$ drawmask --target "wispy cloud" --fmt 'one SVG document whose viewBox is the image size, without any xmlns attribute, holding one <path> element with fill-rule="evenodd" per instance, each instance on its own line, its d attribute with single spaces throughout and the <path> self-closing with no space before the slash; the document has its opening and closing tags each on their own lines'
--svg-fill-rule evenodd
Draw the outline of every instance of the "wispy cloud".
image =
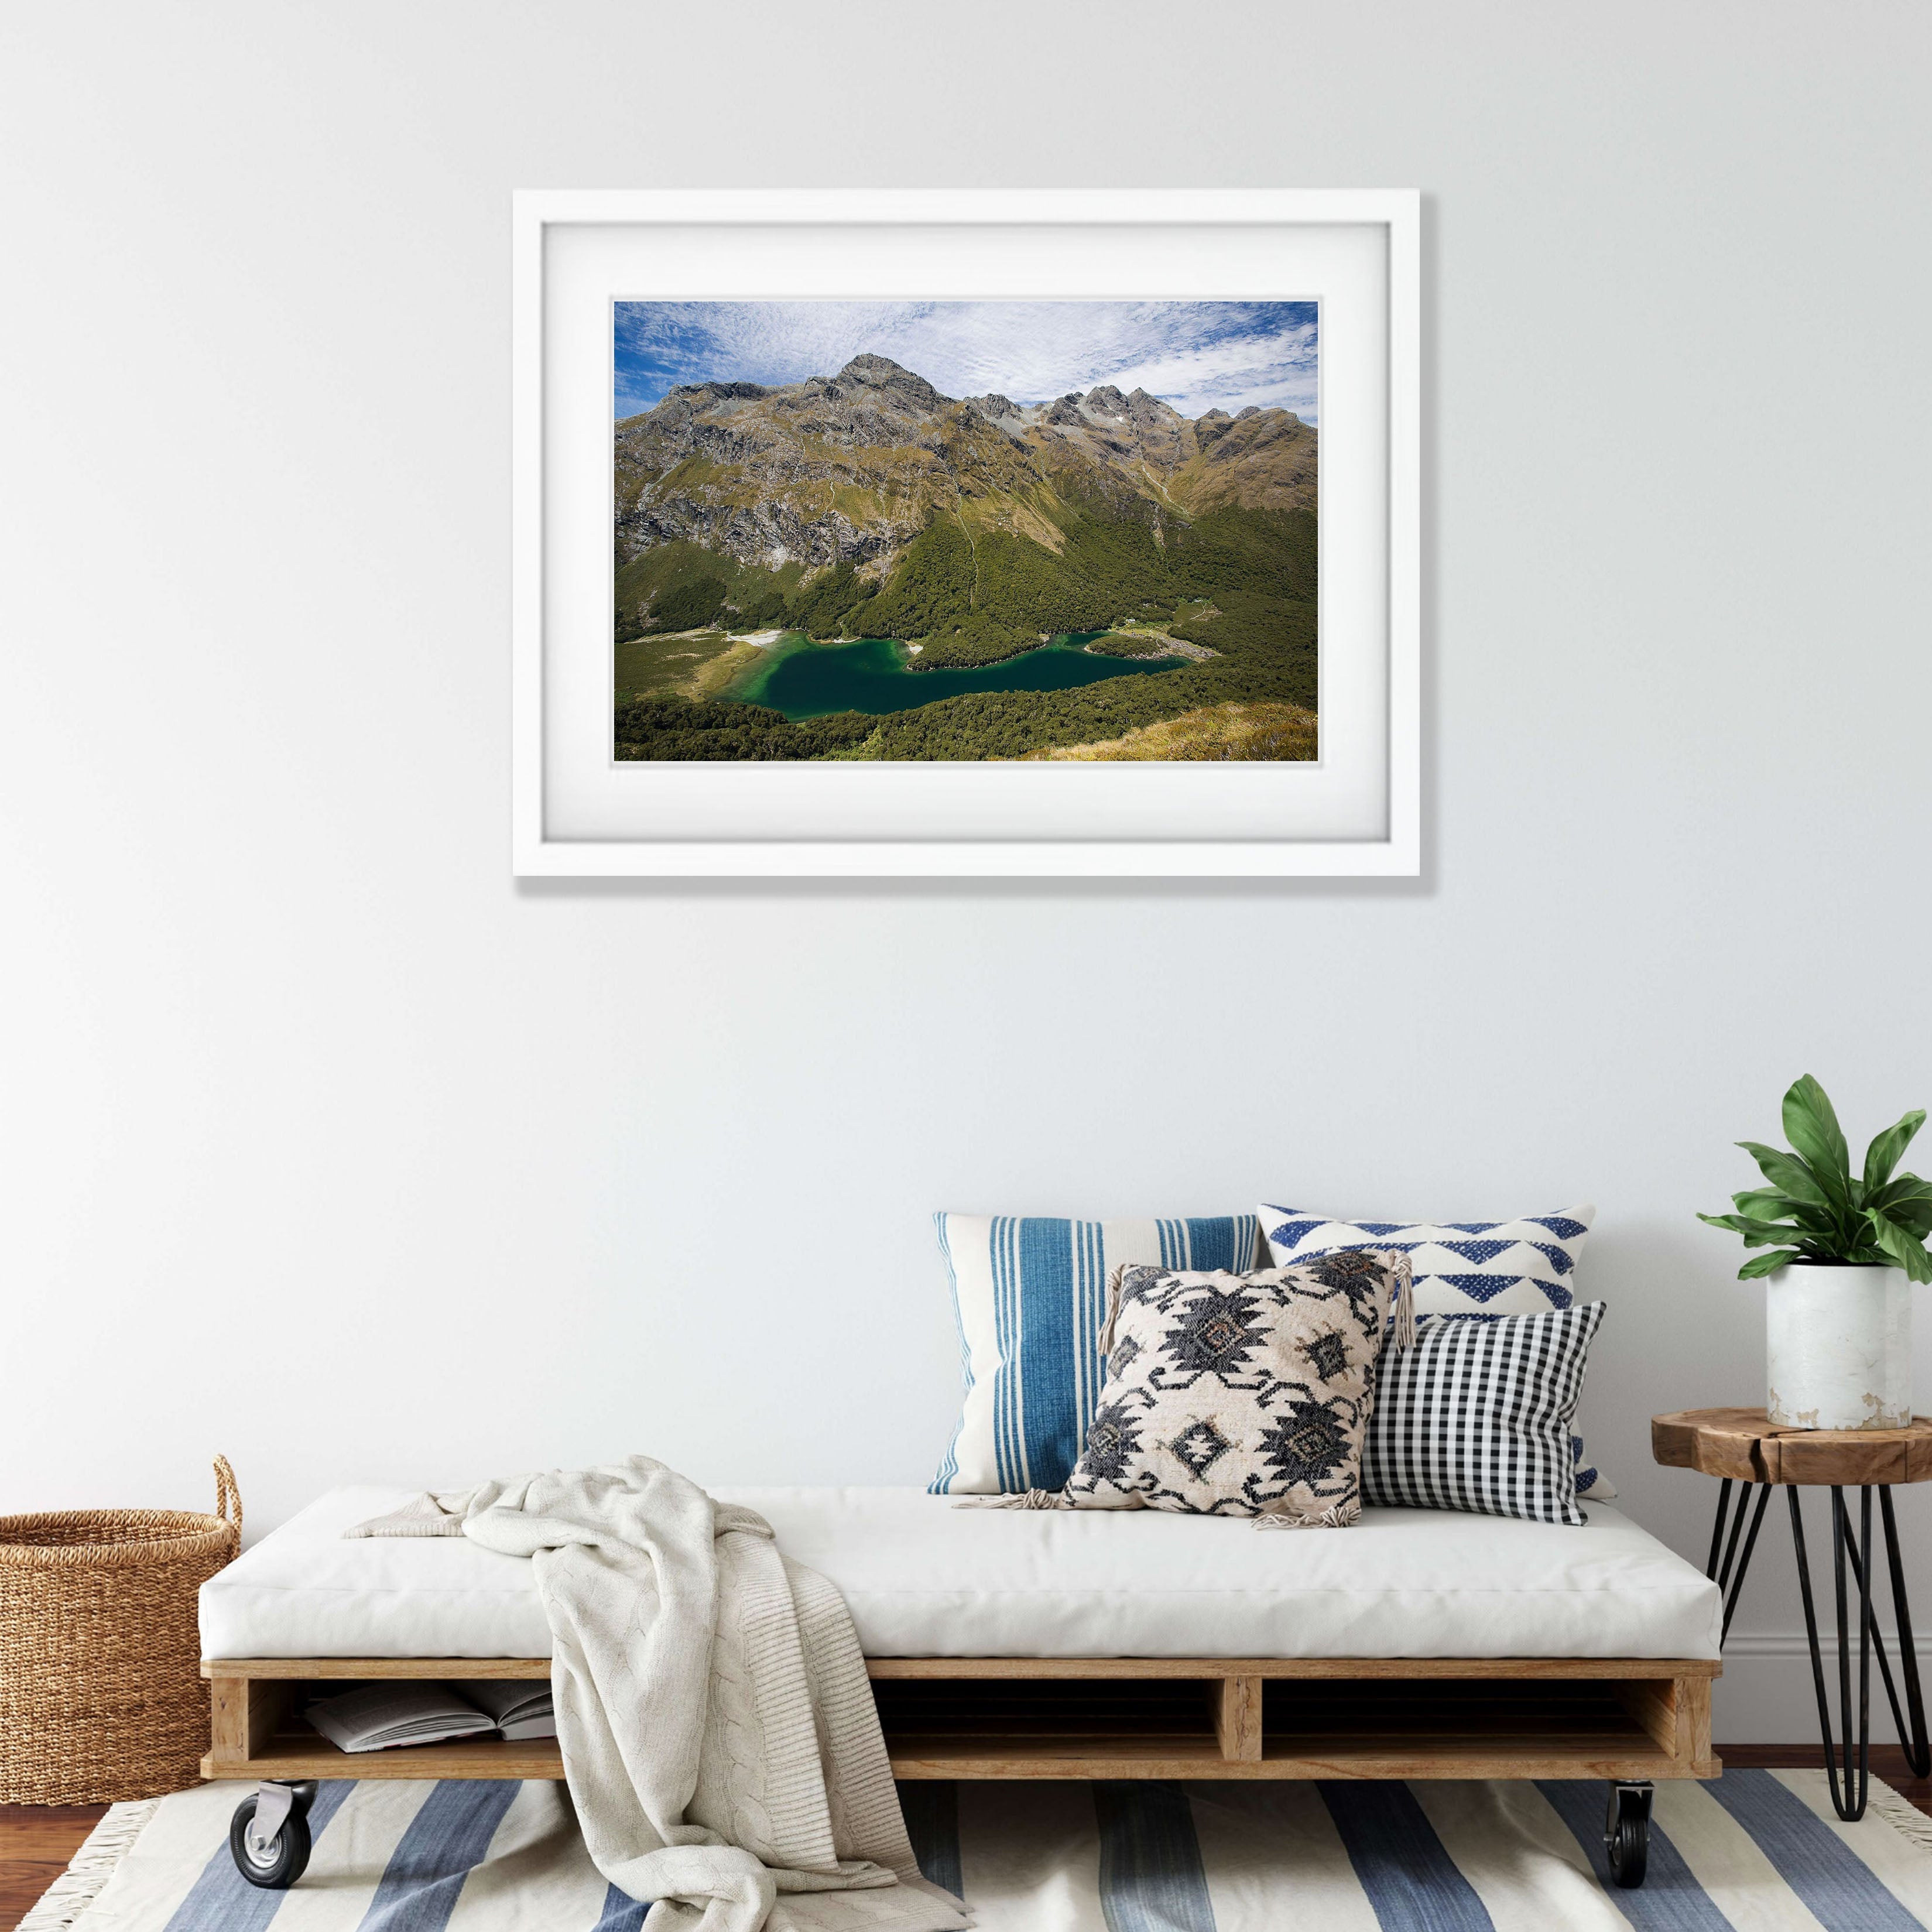
<svg viewBox="0 0 1932 1932">
<path fill-rule="evenodd" d="M 708 380 L 744 380 L 775 386 L 833 374 L 855 354 L 871 351 L 903 364 L 953 398 L 994 391 L 1026 404 L 1106 383 L 1144 388 L 1192 417 L 1214 408 L 1282 406 L 1314 423 L 1317 416 L 1318 316 L 1313 302 L 796 302 L 688 303 L 634 302 L 615 305 L 615 410 L 620 418 L 652 407 L 675 385 Z"/>
</svg>

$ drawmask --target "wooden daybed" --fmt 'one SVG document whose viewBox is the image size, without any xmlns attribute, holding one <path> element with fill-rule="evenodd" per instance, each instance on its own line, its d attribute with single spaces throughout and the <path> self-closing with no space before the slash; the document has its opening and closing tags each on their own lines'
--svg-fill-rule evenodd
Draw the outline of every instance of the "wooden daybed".
<svg viewBox="0 0 1932 1932">
<path fill-rule="evenodd" d="M 1592 1505 L 1594 1532 L 1420 1511 L 1371 1512 L 1354 1531 L 1265 1536 L 1238 1524 L 950 1510 L 945 1500 L 900 1491 L 722 1491 L 771 1517 L 788 1550 L 841 1584 L 860 1629 L 896 1774 L 902 1779 L 1605 1779 L 1611 1784 L 1606 1844 L 1620 1883 L 1642 1881 L 1652 1784 L 1719 1774 L 1711 1743 L 1711 1682 L 1718 1674 L 1715 1586 L 1613 1513 Z M 350 1756 L 302 1722 L 303 1686 L 387 1678 L 548 1678 L 550 1666 L 529 1568 L 455 1539 L 343 1543 L 340 1528 L 394 1504 L 394 1491 L 340 1490 L 323 1499 L 206 1587 L 202 1620 L 213 1719 L 206 1776 L 262 1780 L 270 1822 L 305 1811 L 310 1780 L 561 1778 L 556 1742 L 473 1741 Z M 1061 1650 L 1084 1634 L 1096 1650 L 1170 1650 L 1188 1629 L 1214 1636 L 1275 1635 L 1278 1650 L 1324 1636 L 1419 1649 L 1434 1635 L 1474 1649 L 1522 1630 L 1578 1648 L 1625 1634 L 1669 1655 L 872 1654 L 981 1639 L 986 1648 Z M 490 1642 L 521 1635 L 525 1655 L 483 1654 Z M 237 1863 L 260 1883 L 290 1882 L 250 1871 L 237 1813 Z M 478 1587 L 441 1588 L 460 1569 Z"/>
</svg>

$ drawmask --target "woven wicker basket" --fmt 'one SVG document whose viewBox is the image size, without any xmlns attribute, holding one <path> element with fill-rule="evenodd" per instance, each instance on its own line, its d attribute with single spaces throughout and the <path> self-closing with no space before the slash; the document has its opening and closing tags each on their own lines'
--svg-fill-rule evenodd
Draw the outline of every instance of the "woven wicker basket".
<svg viewBox="0 0 1932 1932">
<path fill-rule="evenodd" d="M 208 1688 L 199 1676 L 198 1587 L 237 1554 L 242 1512 L 232 1472 L 225 1457 L 216 1458 L 217 1514 L 146 1510 L 56 1511 L 0 1517 L 0 1802 L 46 1804 L 97 1803 L 154 1796 L 196 1784 L 208 1736 Z"/>
</svg>

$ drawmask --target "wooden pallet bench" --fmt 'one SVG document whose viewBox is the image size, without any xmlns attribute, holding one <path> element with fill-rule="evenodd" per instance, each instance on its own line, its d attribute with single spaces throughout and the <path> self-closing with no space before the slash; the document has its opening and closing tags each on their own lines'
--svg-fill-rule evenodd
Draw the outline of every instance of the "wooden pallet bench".
<svg viewBox="0 0 1932 1932">
<path fill-rule="evenodd" d="M 1624 1782 L 1713 1778 L 1721 1771 L 1711 1744 L 1711 1684 L 1722 1667 L 1715 1660 L 874 1658 L 868 1664 L 895 1775 L 902 1779 L 1267 1779 L 1599 1778 Z M 201 1667 L 212 1688 L 212 1739 L 202 1769 L 208 1778 L 560 1779 L 564 1773 L 556 1740 L 472 1740 L 353 1754 L 344 1753 L 302 1720 L 304 1687 L 378 1678 L 549 1678 L 550 1659 L 212 1659 Z"/>
</svg>

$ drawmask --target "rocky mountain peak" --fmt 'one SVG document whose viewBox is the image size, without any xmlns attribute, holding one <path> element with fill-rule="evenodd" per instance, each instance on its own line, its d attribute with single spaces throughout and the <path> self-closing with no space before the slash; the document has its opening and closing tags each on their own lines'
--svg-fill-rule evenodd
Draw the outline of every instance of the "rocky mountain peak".
<svg viewBox="0 0 1932 1932">
<path fill-rule="evenodd" d="M 947 400 L 922 377 L 885 357 L 866 352 L 851 358 L 838 373 L 834 382 L 843 389 L 856 386 L 888 388 L 920 407 L 933 410 Z"/>
<path fill-rule="evenodd" d="M 700 383 L 676 386 L 668 392 L 665 400 L 682 399 L 688 401 L 728 400 L 758 400 L 769 393 L 764 386 L 748 382 L 711 380 Z"/>
<path fill-rule="evenodd" d="M 1057 550 L 1065 525 L 1056 505 L 1108 504 L 1118 514 L 1197 514 L 1224 504 L 1247 508 L 1315 508 L 1316 433 L 1282 410 L 1209 410 L 1193 422 L 1141 387 L 1124 394 L 1115 383 L 1023 405 L 997 392 L 952 402 L 920 375 L 874 352 L 855 356 L 835 374 L 776 386 L 719 380 L 677 386 L 654 409 L 619 424 L 616 435 L 620 544 L 627 556 L 671 541 L 692 542 L 762 568 L 789 560 L 814 568 L 846 561 L 884 572 L 938 509 L 956 516 L 964 502 L 974 518 Z"/>
<path fill-rule="evenodd" d="M 1172 439 L 1187 420 L 1170 404 L 1137 387 L 1126 398 L 1126 413 L 1128 418 L 1144 434 L 1161 439 Z"/>
</svg>

